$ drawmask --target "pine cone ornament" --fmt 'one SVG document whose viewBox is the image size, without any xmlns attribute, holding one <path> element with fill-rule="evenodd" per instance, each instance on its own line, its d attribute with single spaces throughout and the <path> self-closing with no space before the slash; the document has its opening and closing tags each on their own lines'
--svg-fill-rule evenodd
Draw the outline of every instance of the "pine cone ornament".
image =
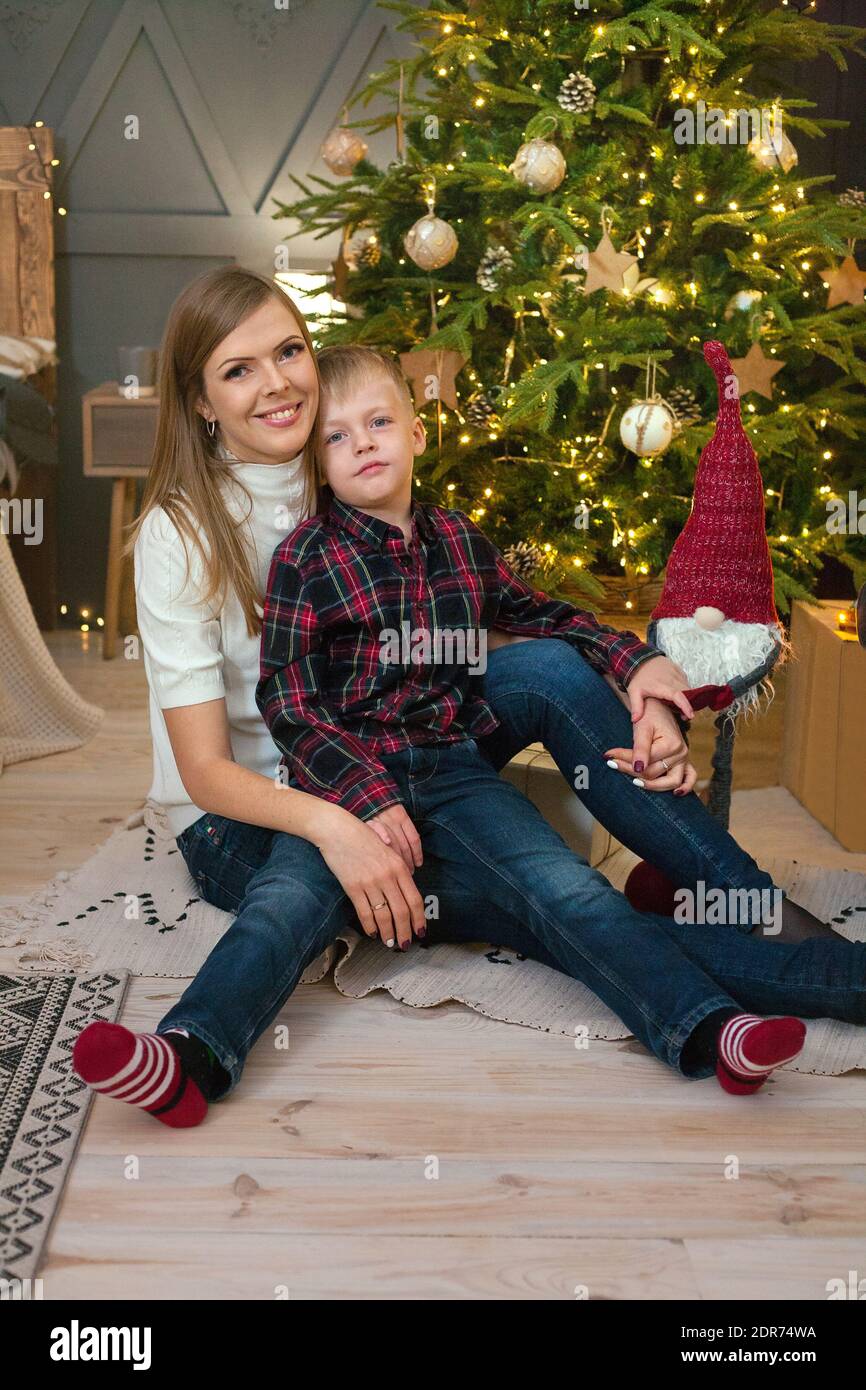
<svg viewBox="0 0 866 1390">
<path fill-rule="evenodd" d="M 473 394 L 467 402 L 465 412 L 467 422 L 478 429 L 490 428 L 497 418 L 497 402 L 496 395 L 490 391 L 482 390 Z"/>
<path fill-rule="evenodd" d="M 522 541 L 507 547 L 502 553 L 506 562 L 519 577 L 527 581 L 543 566 L 545 558 L 545 553 L 542 547 L 533 541 Z"/>
<path fill-rule="evenodd" d="M 585 73 L 573 72 L 563 81 L 557 96 L 558 104 L 565 110 L 576 113 L 583 114 L 591 110 L 595 104 L 596 96 L 596 89 L 594 83 Z"/>
<path fill-rule="evenodd" d="M 838 196 L 839 205 L 855 207 L 861 209 L 866 208 L 866 191 L 855 187 L 851 187 Z"/>
<path fill-rule="evenodd" d="M 675 413 L 675 433 L 688 426 L 697 423 L 701 418 L 701 411 L 695 395 L 688 387 L 680 385 L 671 389 L 666 398 Z"/>
<path fill-rule="evenodd" d="M 480 260 L 476 274 L 476 280 L 483 289 L 490 292 L 499 288 L 501 276 L 510 272 L 514 267 L 513 257 L 506 247 L 502 245 L 488 247 Z"/>
<path fill-rule="evenodd" d="M 381 260 L 381 246 L 377 238 L 370 238 L 361 248 L 357 257 L 357 265 L 359 269 L 373 269 L 378 266 Z"/>
</svg>

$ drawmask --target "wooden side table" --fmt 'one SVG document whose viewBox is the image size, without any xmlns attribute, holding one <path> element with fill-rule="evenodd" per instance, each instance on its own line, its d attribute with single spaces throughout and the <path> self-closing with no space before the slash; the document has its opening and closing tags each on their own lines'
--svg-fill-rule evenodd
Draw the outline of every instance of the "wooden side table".
<svg viewBox="0 0 866 1390">
<path fill-rule="evenodd" d="M 115 657 L 124 573 L 131 574 L 131 557 L 124 563 L 121 557 L 123 530 L 136 516 L 136 480 L 148 476 L 155 437 L 159 402 L 157 395 L 129 398 L 121 394 L 117 382 L 106 382 L 85 393 L 82 399 L 83 419 L 83 471 L 85 476 L 113 478 L 105 600 L 105 625 L 103 631 L 103 658 L 108 659 Z"/>
</svg>

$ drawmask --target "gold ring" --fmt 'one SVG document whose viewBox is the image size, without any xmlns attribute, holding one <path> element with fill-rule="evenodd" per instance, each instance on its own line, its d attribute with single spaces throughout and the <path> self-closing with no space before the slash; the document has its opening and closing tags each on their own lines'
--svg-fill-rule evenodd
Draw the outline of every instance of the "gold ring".
<svg viewBox="0 0 866 1390">
<path fill-rule="evenodd" d="M 372 910 L 374 911 L 378 910 L 387 905 L 387 900 L 383 900 L 380 904 L 373 905 Z"/>
<path fill-rule="evenodd" d="M 666 772 L 669 772 L 669 766 L 667 760 L 663 758 L 662 760 L 661 760 Z"/>
</svg>

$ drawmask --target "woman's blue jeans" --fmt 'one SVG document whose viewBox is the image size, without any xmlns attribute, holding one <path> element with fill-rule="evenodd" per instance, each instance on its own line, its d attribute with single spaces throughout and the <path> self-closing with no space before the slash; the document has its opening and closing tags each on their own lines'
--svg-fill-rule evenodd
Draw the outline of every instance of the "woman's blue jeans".
<svg viewBox="0 0 866 1390">
<path fill-rule="evenodd" d="M 687 1042 L 704 1017 L 726 1008 L 866 1023 L 866 944 L 821 938 L 790 945 L 724 926 L 683 924 L 666 917 L 635 912 L 624 897 L 568 848 L 531 803 L 493 771 L 528 742 L 544 741 L 571 783 L 575 766 L 588 767 L 588 788 L 580 793 L 594 814 L 637 852 L 652 858 L 681 884 L 697 881 L 733 888 L 773 885 L 695 798 L 643 791 L 605 764 L 604 750 L 632 741 L 629 713 L 606 684 L 567 644 L 551 639 L 517 644 L 491 652 L 485 691 L 503 725 L 482 751 L 473 741 L 389 755 L 385 760 L 422 835 L 425 862 L 414 875 L 421 896 L 438 904 L 438 915 L 428 919 L 427 945 L 443 941 L 485 941 L 514 950 L 586 982 L 658 1057 L 689 1077 L 710 1076 L 712 1066 L 691 1056 Z M 180 999 L 159 1023 L 157 1032 L 183 1026 L 210 1045 L 230 1079 L 218 1100 L 238 1084 L 246 1056 L 293 990 L 305 969 L 344 929 L 359 928 L 353 908 L 316 848 L 301 838 L 206 813 L 177 839 L 204 899 L 236 916 Z"/>
</svg>

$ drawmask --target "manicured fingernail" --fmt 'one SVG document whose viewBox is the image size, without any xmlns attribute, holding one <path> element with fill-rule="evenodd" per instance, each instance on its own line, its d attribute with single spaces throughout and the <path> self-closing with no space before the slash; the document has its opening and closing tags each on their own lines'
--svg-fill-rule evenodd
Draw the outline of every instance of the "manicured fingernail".
<svg viewBox="0 0 866 1390">
<path fill-rule="evenodd" d="M 395 944 L 395 939 L 389 939 L 386 943 L 387 948 L 393 948 Z"/>
<path fill-rule="evenodd" d="M 678 796 L 686 795 L 685 789 L 675 789 L 674 794 Z"/>
<path fill-rule="evenodd" d="M 427 933 L 425 928 L 419 928 L 416 933 L 419 939 L 423 939 L 426 937 Z"/>
<path fill-rule="evenodd" d="M 636 786 L 640 787 L 644 787 L 645 783 L 642 779 L 638 778 L 632 778 L 633 782 Z"/>
<path fill-rule="evenodd" d="M 606 765 L 611 768 L 617 770 L 617 765 L 616 761 L 612 759 L 608 759 Z"/>
<path fill-rule="evenodd" d="M 402 945 L 401 949 L 405 952 L 409 947 L 409 942 L 407 939 Z"/>
<path fill-rule="evenodd" d="M 643 760 L 638 760 L 633 763 L 635 773 L 636 772 L 639 773 L 643 771 L 645 766 Z"/>
</svg>

